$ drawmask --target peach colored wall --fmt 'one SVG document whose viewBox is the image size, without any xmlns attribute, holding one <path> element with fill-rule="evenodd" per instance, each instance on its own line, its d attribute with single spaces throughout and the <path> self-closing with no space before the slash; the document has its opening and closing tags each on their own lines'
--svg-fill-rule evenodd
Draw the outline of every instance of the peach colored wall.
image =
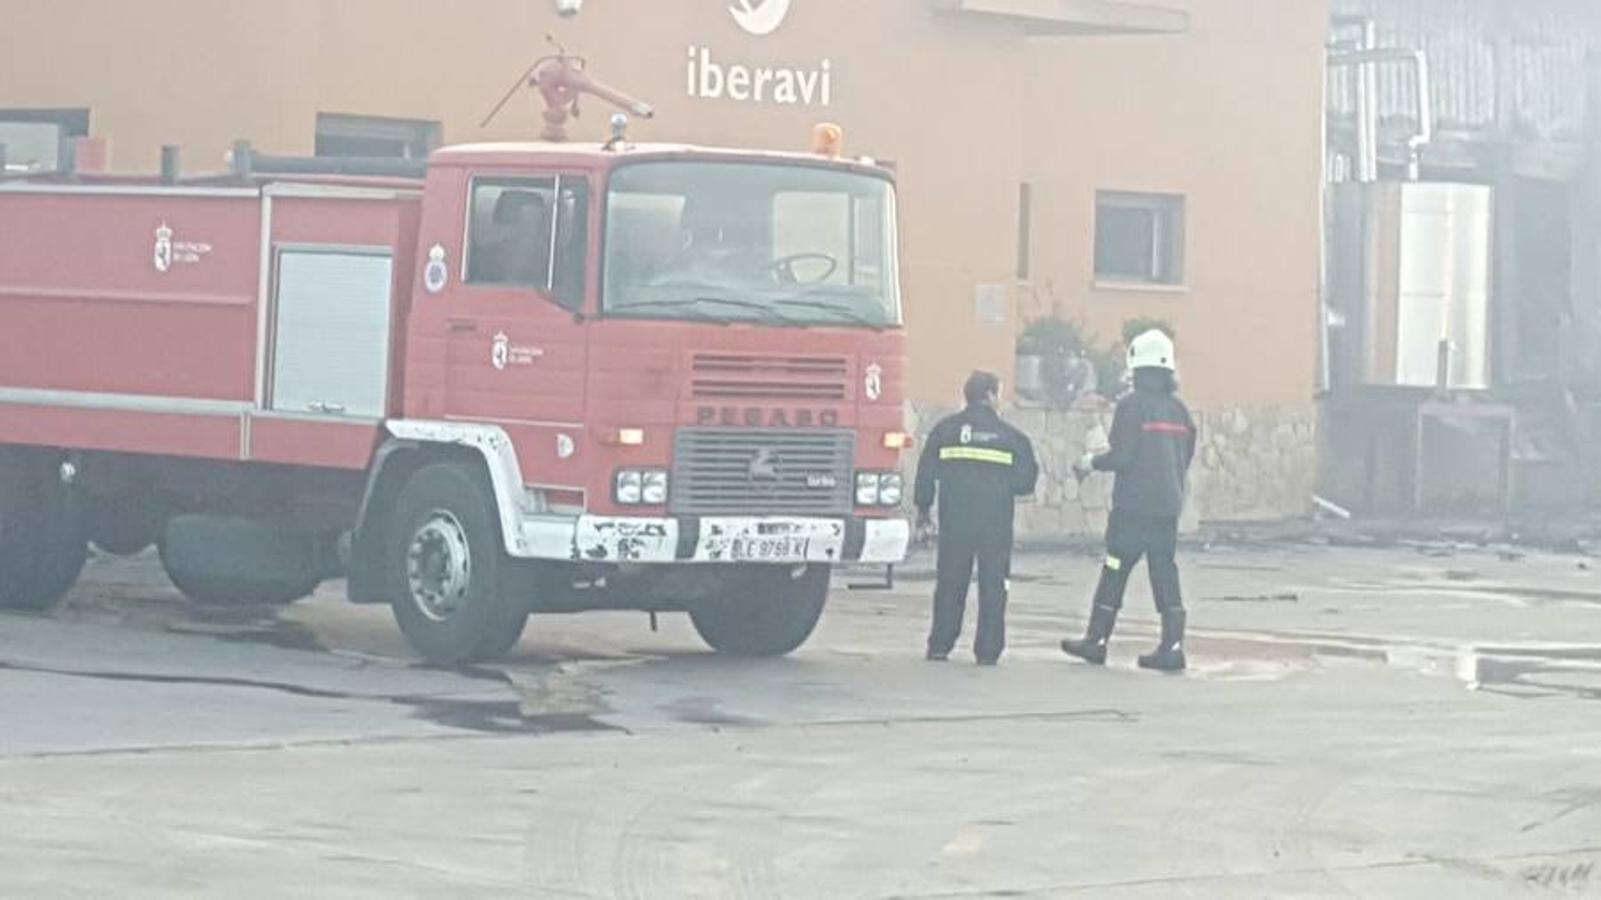
<svg viewBox="0 0 1601 900">
<path fill-rule="evenodd" d="M 1034 42 L 1027 75 L 1030 128 L 1025 144 L 1027 176 L 1035 185 L 1034 279 L 1049 283 L 1059 304 L 1105 336 L 1116 336 L 1126 318 L 1151 314 L 1171 321 L 1178 332 L 1185 394 L 1202 406 L 1311 406 L 1317 363 L 1316 316 L 1319 276 L 1322 49 L 1326 27 L 1321 3 L 1192 0 L 1190 35 L 1169 37 L 1085 39 L 1066 44 Z M 1186 286 L 1182 291 L 1100 290 L 1093 285 L 1094 206 L 1097 189 L 1183 194 L 1187 199 Z"/>
<path fill-rule="evenodd" d="M 846 128 L 847 150 L 895 161 L 901 181 L 905 278 L 915 400 L 952 400 L 965 373 L 976 365 L 1008 370 L 1015 322 L 981 323 L 974 318 L 974 293 L 981 284 L 1013 285 L 1018 185 L 1025 177 L 1035 183 L 1034 272 L 1109 335 L 1124 315 L 1154 312 L 1174 319 L 1182 335 L 1187 388 L 1206 404 L 1309 403 L 1314 363 L 1321 12 L 1313 3 L 1193 0 L 1194 33 L 1175 37 L 1025 39 L 1016 28 L 933 11 L 930 0 L 796 0 L 788 21 L 770 36 L 754 37 L 735 26 L 724 0 L 592 0 L 578 19 L 557 20 L 547 0 L 336 0 L 277 0 L 271 3 L 180 0 L 9 0 L 0 51 L 0 106 L 90 106 L 94 133 L 110 138 L 116 169 L 152 169 L 162 143 L 182 145 L 186 169 L 217 170 L 234 138 L 250 138 L 267 152 L 310 152 L 317 112 L 438 119 L 449 142 L 530 136 L 537 126 L 533 99 L 520 97 L 490 130 L 477 122 L 553 33 L 588 54 L 595 74 L 657 105 L 658 119 L 634 124 L 635 138 L 802 150 L 816 121 L 835 120 Z M 1172 190 L 1189 196 L 1189 291 L 1181 296 L 1126 295 L 1088 290 L 1095 188 Z M 709 48 L 718 63 L 811 69 L 832 62 L 832 104 L 826 108 L 690 98 L 685 69 L 690 46 Z M 590 101 L 576 136 L 600 137 L 609 111 Z"/>
</svg>

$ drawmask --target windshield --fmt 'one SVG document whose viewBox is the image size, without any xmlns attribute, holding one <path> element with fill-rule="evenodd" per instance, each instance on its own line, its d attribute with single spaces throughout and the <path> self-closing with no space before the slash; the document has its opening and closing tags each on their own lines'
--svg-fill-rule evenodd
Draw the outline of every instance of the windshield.
<svg viewBox="0 0 1601 900">
<path fill-rule="evenodd" d="M 608 316 L 625 317 L 880 327 L 900 324 L 900 308 L 893 186 L 881 178 L 813 166 L 711 162 L 664 162 L 627 165 L 611 175 L 607 204 L 603 308 Z"/>
</svg>

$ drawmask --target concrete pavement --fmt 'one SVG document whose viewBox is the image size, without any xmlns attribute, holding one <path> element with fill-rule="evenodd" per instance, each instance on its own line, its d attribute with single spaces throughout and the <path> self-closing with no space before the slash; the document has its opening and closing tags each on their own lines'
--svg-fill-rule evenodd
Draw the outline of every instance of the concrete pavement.
<svg viewBox="0 0 1601 900">
<path fill-rule="evenodd" d="M 1189 675 L 1165 678 L 1131 668 L 1155 633 L 1141 578 L 1109 669 L 1095 670 L 1061 658 L 1054 641 L 1080 624 L 1096 562 L 1087 556 L 1026 555 L 1017 566 L 1009 655 L 998 669 L 920 661 L 928 583 L 907 578 L 891 593 L 837 591 L 819 634 L 794 658 L 751 662 L 709 656 L 679 616 L 651 634 L 644 616 L 607 614 L 539 619 L 507 665 L 457 673 L 412 665 L 385 610 L 348 607 L 331 590 L 283 612 L 195 613 L 143 562 L 97 562 L 68 605 L 50 617 L 0 616 L 0 894 L 11 896 L 186 895 L 689 897 L 1265 896 L 1591 894 L 1601 890 L 1601 662 L 1601 579 L 1582 557 L 1439 548 L 1356 551 L 1284 546 L 1217 550 L 1185 560 L 1196 632 Z"/>
</svg>

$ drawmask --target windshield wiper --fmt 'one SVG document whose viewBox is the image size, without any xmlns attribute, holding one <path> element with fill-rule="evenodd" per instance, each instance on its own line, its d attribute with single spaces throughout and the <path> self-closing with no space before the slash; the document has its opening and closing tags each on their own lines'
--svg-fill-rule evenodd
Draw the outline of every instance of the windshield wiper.
<svg viewBox="0 0 1601 900">
<path fill-rule="evenodd" d="M 784 305 L 801 307 L 833 313 L 841 317 L 877 331 L 883 331 L 887 326 L 882 320 L 875 320 L 845 305 L 818 300 L 798 299 L 789 298 L 776 301 Z"/>
<path fill-rule="evenodd" d="M 755 311 L 761 314 L 768 322 L 788 326 L 796 326 L 805 327 L 805 324 L 785 315 L 777 309 L 769 305 L 755 301 L 711 296 L 696 297 L 696 302 L 717 304 Z"/>
<path fill-rule="evenodd" d="M 791 327 L 807 327 L 807 323 L 797 320 L 768 304 L 747 300 L 710 296 L 701 296 L 691 299 L 654 299 L 619 305 L 613 309 L 619 312 L 642 308 L 654 308 L 672 310 L 681 310 L 692 315 L 695 320 L 713 322 L 726 325 L 733 324 L 735 320 L 725 319 L 698 308 L 697 304 L 713 304 L 753 311 L 766 323 Z"/>
<path fill-rule="evenodd" d="M 656 299 L 624 304 L 613 307 L 613 312 L 626 312 L 632 310 L 646 308 L 653 308 L 683 311 L 688 319 L 726 325 L 731 323 L 727 320 L 719 317 L 696 307 L 696 300 L 668 300 Z"/>
</svg>

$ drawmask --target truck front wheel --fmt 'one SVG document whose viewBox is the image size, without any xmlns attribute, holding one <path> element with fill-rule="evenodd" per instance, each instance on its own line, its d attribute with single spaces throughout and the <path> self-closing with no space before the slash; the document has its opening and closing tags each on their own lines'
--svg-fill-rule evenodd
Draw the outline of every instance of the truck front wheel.
<svg viewBox="0 0 1601 900">
<path fill-rule="evenodd" d="M 511 562 L 503 550 L 493 500 L 481 477 L 465 466 L 449 463 L 429 464 L 412 475 L 397 498 L 390 552 L 390 598 L 396 620 L 412 647 L 432 664 L 450 666 L 482 661 L 503 655 L 516 641 L 526 624 L 529 608 L 510 588 Z"/>
<path fill-rule="evenodd" d="M 765 572 L 743 591 L 699 602 L 691 607 L 690 614 L 695 628 L 706 643 L 720 653 L 742 656 L 778 656 L 790 653 L 804 644 L 816 627 L 827 601 L 831 571 L 827 566 L 811 565 L 798 572 L 789 568 L 779 568 Z"/>
</svg>

